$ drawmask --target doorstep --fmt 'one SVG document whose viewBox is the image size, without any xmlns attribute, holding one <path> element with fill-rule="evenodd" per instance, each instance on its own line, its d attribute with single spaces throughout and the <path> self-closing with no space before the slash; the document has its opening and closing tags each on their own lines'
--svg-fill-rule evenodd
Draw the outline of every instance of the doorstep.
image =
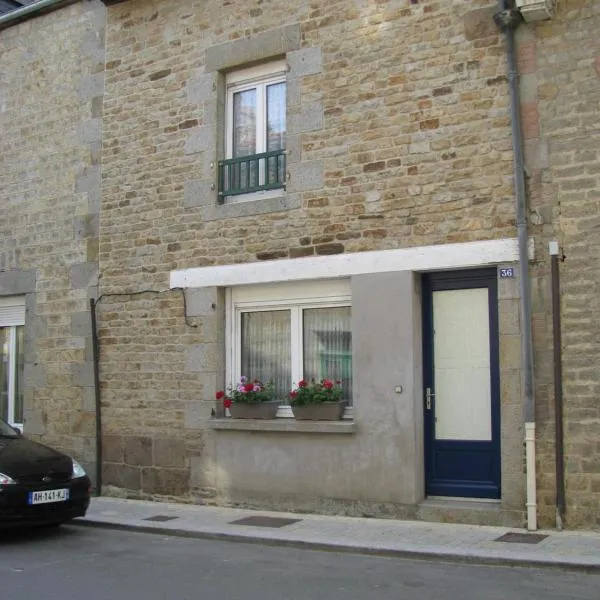
<svg viewBox="0 0 600 600">
<path fill-rule="evenodd" d="M 524 528 L 526 521 L 525 511 L 503 508 L 500 500 L 485 500 L 461 498 L 437 497 L 429 497 L 417 505 L 417 518 L 422 521 L 448 523 Z"/>
</svg>

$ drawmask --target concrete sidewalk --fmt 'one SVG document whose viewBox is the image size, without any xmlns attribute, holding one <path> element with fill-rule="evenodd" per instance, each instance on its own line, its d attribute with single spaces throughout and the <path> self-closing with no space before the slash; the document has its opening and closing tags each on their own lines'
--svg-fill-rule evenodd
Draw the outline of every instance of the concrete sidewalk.
<svg viewBox="0 0 600 600">
<path fill-rule="evenodd" d="M 132 530 L 167 535 L 259 543 L 343 552 L 350 552 L 414 558 L 434 558 L 439 560 L 544 567 L 557 567 L 600 572 L 600 533 L 541 531 L 531 534 L 524 530 L 494 527 L 380 519 L 346 517 L 247 510 L 230 508 L 151 502 L 102 497 L 93 499 L 86 518 L 74 520 L 75 524 Z"/>
</svg>

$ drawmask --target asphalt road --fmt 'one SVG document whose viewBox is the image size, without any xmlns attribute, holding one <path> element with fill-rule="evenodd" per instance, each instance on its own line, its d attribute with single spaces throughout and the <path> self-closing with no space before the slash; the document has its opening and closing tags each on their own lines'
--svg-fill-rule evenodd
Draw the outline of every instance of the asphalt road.
<svg viewBox="0 0 600 600">
<path fill-rule="evenodd" d="M 0 599 L 5 600 L 369 600 L 507 600 L 535 599 L 554 600 L 598 600 L 600 596 L 600 575 L 536 569 L 469 565 L 343 554 L 230 542 L 170 537 L 69 525 L 60 529 L 6 534 L 0 531 Z"/>
</svg>

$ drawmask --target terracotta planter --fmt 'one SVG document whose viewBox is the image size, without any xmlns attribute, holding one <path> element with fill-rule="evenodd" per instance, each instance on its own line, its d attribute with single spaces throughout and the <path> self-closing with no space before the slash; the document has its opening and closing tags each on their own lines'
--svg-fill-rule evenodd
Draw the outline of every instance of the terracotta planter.
<svg viewBox="0 0 600 600">
<path fill-rule="evenodd" d="M 309 404 L 296 406 L 292 406 L 293 413 L 296 420 L 311 420 L 315 421 L 324 420 L 328 421 L 339 420 L 342 418 L 346 404 L 345 400 L 337 402 L 327 402 L 315 404 Z"/>
<path fill-rule="evenodd" d="M 232 403 L 229 409 L 232 418 L 243 419 L 274 419 L 276 415 L 280 402 L 278 401 L 271 401 L 267 402 L 263 402 L 250 404 L 246 403 Z"/>
</svg>

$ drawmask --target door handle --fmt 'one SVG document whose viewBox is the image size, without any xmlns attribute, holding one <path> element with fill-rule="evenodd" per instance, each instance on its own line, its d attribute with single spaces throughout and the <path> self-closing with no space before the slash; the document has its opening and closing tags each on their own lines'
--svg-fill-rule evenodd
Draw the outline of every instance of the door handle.
<svg viewBox="0 0 600 600">
<path fill-rule="evenodd" d="M 432 405 L 431 399 L 435 396 L 430 387 L 428 387 L 427 386 L 425 395 L 426 409 L 431 411 Z"/>
</svg>

